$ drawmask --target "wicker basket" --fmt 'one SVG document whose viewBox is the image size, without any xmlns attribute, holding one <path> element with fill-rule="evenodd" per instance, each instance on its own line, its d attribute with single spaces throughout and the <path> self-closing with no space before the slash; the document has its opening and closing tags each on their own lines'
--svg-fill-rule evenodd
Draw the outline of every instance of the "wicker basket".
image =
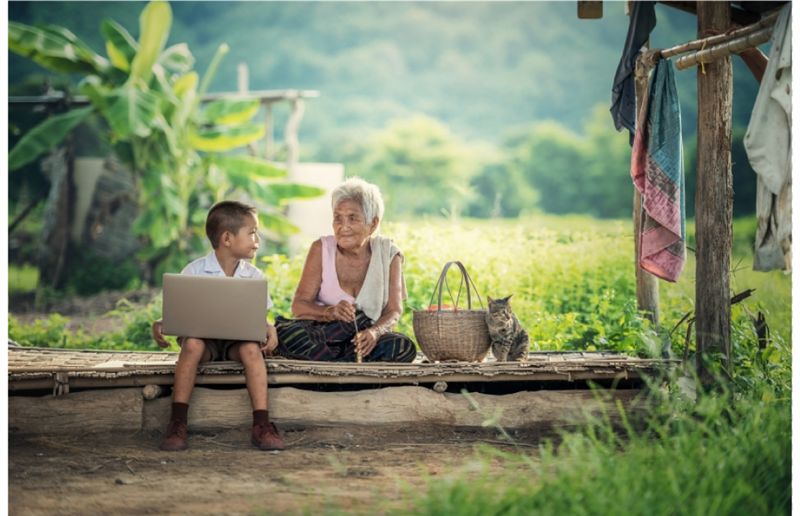
<svg viewBox="0 0 800 516">
<path fill-rule="evenodd" d="M 413 326 L 416 338 L 425 356 L 432 361 L 446 361 L 451 360 L 475 362 L 481 362 L 487 354 L 490 346 L 490 339 L 486 322 L 486 311 L 475 286 L 461 262 L 446 262 L 431 299 L 429 311 L 413 311 Z M 454 299 L 446 280 L 447 272 L 453 263 L 459 268 L 462 276 L 457 295 Z M 453 310 L 442 310 L 442 296 L 445 286 L 453 302 Z M 458 310 L 458 303 L 463 285 L 466 285 L 467 310 Z M 481 310 L 472 310 L 472 290 L 481 304 Z M 434 309 L 432 301 L 438 290 L 438 303 Z"/>
</svg>

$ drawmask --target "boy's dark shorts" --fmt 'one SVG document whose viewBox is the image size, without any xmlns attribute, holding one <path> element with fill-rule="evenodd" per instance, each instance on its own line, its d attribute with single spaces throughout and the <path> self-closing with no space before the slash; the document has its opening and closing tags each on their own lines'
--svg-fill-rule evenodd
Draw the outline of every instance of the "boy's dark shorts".
<svg viewBox="0 0 800 516">
<path fill-rule="evenodd" d="M 210 353 L 210 357 L 209 362 L 226 361 L 231 360 L 229 353 L 233 346 L 248 341 L 236 340 L 212 339 L 207 338 L 205 339 L 201 339 L 205 344 L 206 348 Z M 184 339 L 189 337 L 178 337 L 177 341 L 180 346 L 182 346 Z"/>
</svg>

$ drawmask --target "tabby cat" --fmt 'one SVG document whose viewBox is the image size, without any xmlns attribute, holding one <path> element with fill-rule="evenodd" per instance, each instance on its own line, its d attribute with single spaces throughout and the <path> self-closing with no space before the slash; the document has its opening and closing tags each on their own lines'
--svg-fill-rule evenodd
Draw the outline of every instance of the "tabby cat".
<svg viewBox="0 0 800 516">
<path fill-rule="evenodd" d="M 529 337 L 527 333 L 521 326 L 518 319 L 511 310 L 510 301 L 511 296 L 500 299 L 488 298 L 488 309 L 486 320 L 491 341 L 492 353 L 499 362 L 525 360 L 529 350 Z"/>
</svg>

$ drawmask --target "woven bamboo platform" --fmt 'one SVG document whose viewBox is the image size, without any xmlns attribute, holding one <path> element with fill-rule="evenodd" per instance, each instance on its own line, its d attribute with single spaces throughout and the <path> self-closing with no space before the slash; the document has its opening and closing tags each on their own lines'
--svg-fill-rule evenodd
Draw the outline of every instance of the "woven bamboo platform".
<svg viewBox="0 0 800 516">
<path fill-rule="evenodd" d="M 277 358 L 266 358 L 270 385 L 319 384 L 415 385 L 439 382 L 568 382 L 592 380 L 635 380 L 655 374 L 677 362 L 668 360 L 641 359 L 610 352 L 533 352 L 525 362 L 489 362 L 475 363 L 457 362 L 427 363 L 421 355 L 411 364 L 381 363 L 361 364 L 300 361 Z M 69 350 L 50 348 L 9 347 L 8 352 L 8 391 L 53 389 L 54 393 L 68 393 L 70 388 L 106 388 L 172 384 L 177 352 L 131 352 L 88 350 Z M 198 385 L 237 385 L 245 383 L 242 366 L 235 362 L 218 362 L 201 366 L 196 381 Z"/>
</svg>

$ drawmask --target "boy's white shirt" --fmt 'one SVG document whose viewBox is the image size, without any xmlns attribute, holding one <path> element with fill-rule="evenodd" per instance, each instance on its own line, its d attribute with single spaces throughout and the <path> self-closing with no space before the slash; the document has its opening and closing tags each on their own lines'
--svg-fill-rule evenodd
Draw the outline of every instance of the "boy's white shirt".
<svg viewBox="0 0 800 516">
<path fill-rule="evenodd" d="M 214 251 L 189 263 L 181 272 L 181 274 L 188 275 L 219 276 L 226 276 L 218 261 Z M 233 278 L 256 279 L 264 277 L 262 272 L 248 261 L 243 259 L 240 259 L 234 271 Z M 267 304 L 267 308 L 271 309 L 273 305 L 271 298 L 268 293 Z"/>
</svg>

